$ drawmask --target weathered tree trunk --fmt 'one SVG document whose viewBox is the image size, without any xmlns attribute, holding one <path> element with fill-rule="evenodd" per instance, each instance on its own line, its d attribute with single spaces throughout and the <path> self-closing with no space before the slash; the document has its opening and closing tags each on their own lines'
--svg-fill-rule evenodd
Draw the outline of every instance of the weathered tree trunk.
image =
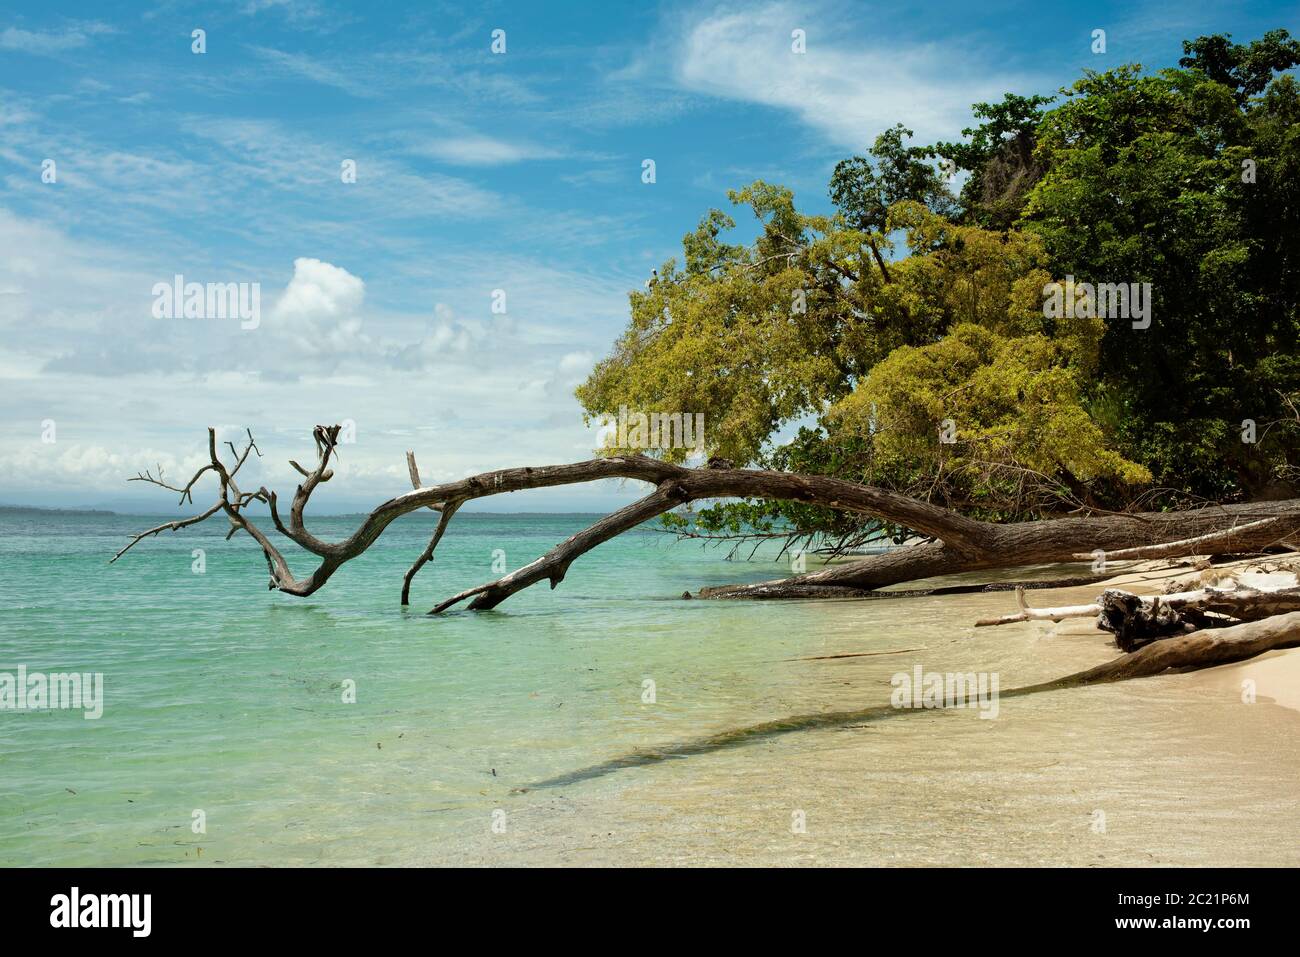
<svg viewBox="0 0 1300 957">
<path fill-rule="evenodd" d="M 795 577 L 746 585 L 733 585 L 702 589 L 700 598 L 804 598 L 815 589 L 870 590 L 933 576 L 1033 564 L 1078 561 L 1082 553 L 1092 560 L 1094 551 L 1101 550 L 1103 560 L 1129 560 L 1142 545 L 1165 544 L 1160 553 L 1165 557 L 1207 553 L 1205 549 L 1246 551 L 1273 546 L 1300 527 L 1300 501 L 1287 501 L 1216 506 L 1185 512 L 1075 517 L 1000 525 L 983 522 L 968 542 L 956 547 L 944 540 L 895 549 L 882 554 Z M 1214 534 L 1212 545 L 1198 538 Z"/>
<path fill-rule="evenodd" d="M 1116 644 L 1123 651 L 1130 652 L 1168 636 L 1202 628 L 1223 626 L 1237 622 L 1262 620 L 1276 615 L 1300 611 L 1300 589 L 1262 590 L 1247 588 L 1229 590 L 1207 589 L 1199 593 L 1142 598 L 1120 589 L 1106 589 L 1099 598 L 1098 626 L 1116 635 Z"/>
<path fill-rule="evenodd" d="M 264 488 L 244 493 L 235 480 L 250 451 L 258 451 L 251 437 L 242 453 L 230 445 L 234 463 L 228 467 L 219 455 L 214 430 L 208 429 L 209 462 L 181 489 L 146 474 L 136 477 L 179 493 L 183 504 L 202 474 L 212 470 L 220 482 L 218 501 L 201 515 L 144 531 L 117 554 L 114 561 L 143 538 L 194 524 L 222 511 L 229 519 L 233 532 L 246 531 L 266 556 L 271 588 L 302 597 L 320 589 L 340 566 L 367 550 L 394 519 L 427 506 L 443 512 L 437 531 L 404 580 L 403 599 L 407 599 L 412 578 L 429 559 L 456 510 L 467 501 L 501 493 L 614 478 L 639 480 L 655 487 L 650 494 L 564 542 L 542 558 L 498 580 L 465 591 L 437 605 L 436 612 L 472 596 L 471 609 L 491 608 L 521 589 L 546 579 L 556 588 L 575 559 L 613 536 L 687 502 L 728 497 L 794 501 L 857 513 L 907 528 L 931 541 L 845 565 L 783 580 L 702 590 L 701 597 L 778 598 L 852 595 L 902 582 L 944 574 L 1073 559 L 1079 552 L 1107 552 L 1173 542 L 1176 554 L 1197 554 L 1199 536 L 1213 535 L 1219 547 L 1243 550 L 1274 544 L 1300 527 L 1300 501 L 1207 507 L 1189 512 L 1076 517 L 1001 525 L 976 520 L 920 500 L 886 490 L 822 476 L 725 467 L 688 468 L 638 455 L 603 458 L 574 464 L 497 470 L 442 485 L 417 487 L 376 507 L 351 536 L 340 542 L 324 542 L 305 528 L 304 509 L 314 489 L 334 476 L 329 462 L 336 453 L 340 426 L 317 426 L 313 433 L 319 460 L 311 471 L 291 461 L 303 478 L 293 497 L 287 525 L 281 518 L 276 494 Z M 266 504 L 276 531 L 321 560 L 319 566 L 304 579 L 295 578 L 284 556 L 245 512 L 253 502 Z M 413 485 L 420 483 L 413 456 L 407 455 Z"/>
<path fill-rule="evenodd" d="M 1292 612 L 1223 628 L 1202 630 L 1153 642 L 1137 650 L 1082 672 L 1038 686 L 1033 686 L 1032 690 L 1045 690 L 1109 682 L 1156 675 L 1169 671 L 1185 671 L 1248 659 L 1270 650 L 1300 646 L 1300 612 Z"/>
</svg>

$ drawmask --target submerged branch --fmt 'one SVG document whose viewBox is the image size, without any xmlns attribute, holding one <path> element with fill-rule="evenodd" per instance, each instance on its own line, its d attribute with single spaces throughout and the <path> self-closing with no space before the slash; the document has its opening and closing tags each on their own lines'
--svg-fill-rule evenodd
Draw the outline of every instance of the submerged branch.
<svg viewBox="0 0 1300 957">
<path fill-rule="evenodd" d="M 337 459 L 340 426 L 317 426 L 312 433 L 317 455 L 313 469 L 292 463 L 302 478 L 292 499 L 287 524 L 280 515 L 277 494 L 263 487 L 254 492 L 241 492 L 234 478 L 256 447 L 252 435 L 229 469 L 219 456 L 214 429 L 208 429 L 209 462 L 179 489 L 148 473 L 135 477 L 189 496 L 198 479 L 212 471 L 219 481 L 219 500 L 203 514 L 141 532 L 136 541 L 167 529 L 180 530 L 223 511 L 235 532 L 244 531 L 260 545 L 267 560 L 271 589 L 306 597 L 322 587 L 339 567 L 365 552 L 396 518 L 427 507 L 442 512 L 437 531 L 404 579 L 404 604 L 414 575 L 429 561 L 452 516 L 467 501 L 498 494 L 609 479 L 637 480 L 654 486 L 653 492 L 574 536 L 535 561 L 495 581 L 471 588 L 436 605 L 436 613 L 472 597 L 471 609 L 492 608 L 511 595 L 544 579 L 557 586 L 574 560 L 610 538 L 687 502 L 729 498 L 792 501 L 861 515 L 903 529 L 927 541 L 785 580 L 702 590 L 699 597 L 740 598 L 858 597 L 888 585 L 957 572 L 1071 560 L 1076 554 L 1097 548 L 1110 552 L 1166 544 L 1170 554 L 1187 554 L 1204 547 L 1206 538 L 1229 532 L 1235 548 L 1257 547 L 1275 542 L 1279 528 L 1300 525 L 1300 501 L 1203 508 L 1193 512 L 1074 517 L 1001 525 L 980 521 L 908 495 L 824 476 L 739 468 L 717 459 L 697 470 L 640 455 L 613 456 L 565 465 L 503 469 L 433 486 L 422 485 L 412 452 L 406 456 L 413 489 L 375 507 L 347 539 L 327 543 L 307 530 L 303 516 L 314 489 L 332 478 L 331 460 Z M 299 580 L 272 541 L 245 512 L 253 501 L 267 505 L 275 531 L 320 559 L 317 568 Z"/>
</svg>

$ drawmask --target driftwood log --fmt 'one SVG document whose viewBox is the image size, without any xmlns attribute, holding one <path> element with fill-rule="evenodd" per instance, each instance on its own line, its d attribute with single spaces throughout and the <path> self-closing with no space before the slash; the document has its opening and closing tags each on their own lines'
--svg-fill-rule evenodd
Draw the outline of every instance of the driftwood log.
<svg viewBox="0 0 1300 957">
<path fill-rule="evenodd" d="M 1280 614 L 1300 611 L 1300 589 L 1211 588 L 1197 594 L 1158 596 L 1143 598 L 1119 589 L 1106 589 L 1099 598 L 1098 627 L 1115 635 L 1117 647 L 1126 652 L 1134 651 L 1156 640 L 1185 632 L 1265 619 Z"/>
<path fill-rule="evenodd" d="M 142 531 L 114 556 L 114 562 L 142 539 L 191 526 L 221 513 L 230 521 L 230 536 L 242 531 L 254 539 L 266 557 L 270 588 L 295 596 L 313 595 L 345 563 L 365 552 L 395 519 L 426 507 L 442 512 L 436 532 L 403 580 L 403 600 L 407 600 L 414 575 L 429 561 L 455 512 L 466 502 L 491 495 L 607 479 L 630 479 L 654 486 L 647 496 L 613 513 L 522 568 L 439 602 L 434 613 L 471 598 L 470 609 L 490 609 L 516 592 L 544 580 L 557 587 L 576 558 L 613 537 L 688 502 L 729 498 L 788 500 L 861 514 L 902 526 L 927 541 L 850 563 L 777 581 L 702 589 L 699 598 L 794 598 L 854 595 L 902 582 L 953 573 L 1073 560 L 1077 554 L 1112 553 L 1166 544 L 1172 554 L 1203 554 L 1205 536 L 1214 536 L 1224 549 L 1253 550 L 1276 544 L 1300 529 L 1300 500 L 1204 507 L 1196 511 L 1067 517 L 1009 524 L 983 522 L 920 500 L 882 489 L 823 476 L 730 467 L 730 463 L 715 460 L 709 468 L 693 469 L 638 455 L 600 458 L 571 464 L 496 470 L 441 485 L 422 486 L 412 453 L 407 456 L 414 489 L 379 504 L 344 541 L 326 542 L 307 529 L 303 513 L 313 491 L 332 478 L 341 426 L 333 425 L 313 429 L 317 460 L 313 469 L 289 462 L 301 475 L 285 521 L 276 492 L 263 488 L 245 491 L 238 486 L 238 473 L 252 452 L 262 455 L 250 433 L 242 451 L 229 442 L 230 461 L 223 460 L 213 428 L 208 430 L 209 461 L 182 487 L 146 472 L 134 478 L 180 494 L 180 504 L 192 503 L 194 485 L 209 471 L 218 479 L 218 500 L 202 513 Z M 300 546 L 319 561 L 316 568 L 300 579 L 271 539 L 247 514 L 255 503 L 267 506 L 275 532 Z"/>
<path fill-rule="evenodd" d="M 1204 628 L 1221 627 L 1300 611 L 1300 588 L 1292 571 L 1276 577 L 1271 587 L 1253 587 L 1229 578 L 1215 585 L 1193 590 L 1146 597 L 1118 588 L 1105 589 L 1096 602 L 1084 605 L 1032 608 L 1027 604 L 1023 587 L 1015 590 L 1019 612 L 977 621 L 974 626 L 981 627 L 1036 620 L 1060 621 L 1071 618 L 1096 616 L 1098 628 L 1115 635 L 1117 647 L 1126 652 L 1132 652 L 1156 640 Z"/>
<path fill-rule="evenodd" d="M 1146 599 L 1119 589 L 1107 589 L 1099 598 L 1100 610 L 1097 622 L 1098 627 L 1115 635 L 1116 645 L 1122 651 L 1131 652 L 1157 639 L 1207 626 L 1212 626 L 1213 620 L 1202 614 L 1193 626 L 1190 619 L 1197 614 L 1193 605 L 1180 610 L 1158 596 Z"/>
</svg>

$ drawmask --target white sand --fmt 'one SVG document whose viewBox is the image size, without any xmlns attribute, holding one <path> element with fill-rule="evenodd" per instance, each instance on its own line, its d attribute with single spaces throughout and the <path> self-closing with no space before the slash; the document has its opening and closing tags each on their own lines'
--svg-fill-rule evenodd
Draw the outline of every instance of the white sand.
<svg viewBox="0 0 1300 957">
<path fill-rule="evenodd" d="M 1004 699 L 997 720 L 981 720 L 971 711 L 920 712 L 764 737 L 745 745 L 628 769 L 561 787 L 493 798 L 511 822 L 502 835 L 480 827 L 437 853 L 433 863 L 540 865 L 1211 866 L 1300 866 L 1300 649 L 1215 669 Z M 871 656 L 773 663 L 773 682 L 785 689 L 786 715 L 846 711 L 889 702 L 890 675 L 922 664 L 927 670 L 997 670 L 1004 690 L 1072 673 L 1115 657 L 1113 639 L 1087 619 L 973 629 L 974 620 L 1015 610 L 1013 593 L 992 592 L 881 601 L 825 603 L 817 608 L 827 655 L 871 651 Z M 1034 607 L 1095 601 L 1103 585 L 1027 592 Z M 1133 568 L 1107 583 L 1155 594 L 1176 573 Z M 1242 698 L 1245 678 L 1257 685 L 1253 704 Z M 701 738 L 726 728 L 701 727 Z"/>
</svg>

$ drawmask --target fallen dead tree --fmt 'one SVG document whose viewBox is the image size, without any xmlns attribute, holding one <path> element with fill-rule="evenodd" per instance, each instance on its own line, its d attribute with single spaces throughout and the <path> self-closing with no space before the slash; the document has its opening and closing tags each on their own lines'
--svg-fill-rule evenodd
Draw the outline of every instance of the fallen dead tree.
<svg viewBox="0 0 1300 957">
<path fill-rule="evenodd" d="M 823 476 L 730 467 L 729 462 L 693 469 L 639 455 L 599 458 L 574 464 L 496 470 L 441 485 L 423 486 L 412 452 L 407 456 L 413 489 L 378 505 L 344 541 L 326 542 L 307 529 L 303 513 L 314 490 L 333 477 L 341 426 L 315 427 L 316 464 L 311 469 L 290 461 L 302 477 L 284 518 L 277 493 L 264 488 L 241 490 L 238 474 L 252 453 L 261 454 L 250 432 L 242 450 L 228 442 L 229 461 L 223 458 L 213 429 L 208 429 L 208 461 L 181 487 L 145 471 L 134 478 L 179 493 L 181 504 L 192 503 L 194 486 L 210 471 L 218 482 L 218 501 L 201 513 L 141 531 L 113 558 L 114 562 L 144 538 L 191 526 L 223 513 L 230 523 L 230 537 L 242 531 L 255 540 L 266 558 L 270 588 L 295 596 L 313 595 L 344 564 L 368 550 L 393 520 L 426 507 L 441 512 L 436 531 L 403 580 L 402 599 L 406 604 L 414 575 L 430 560 L 456 512 L 469 500 L 516 491 L 610 479 L 630 479 L 654 486 L 649 494 L 561 543 L 535 561 L 496 580 L 466 590 L 437 604 L 435 614 L 471 598 L 469 609 L 491 609 L 511 595 L 543 580 L 556 588 L 575 559 L 613 537 L 681 505 L 695 501 L 728 498 L 788 500 L 862 514 L 909 529 L 926 541 L 848 564 L 773 582 L 702 589 L 699 598 L 783 598 L 851 596 L 901 582 L 953 573 L 1073 559 L 1081 551 L 1116 552 L 1153 545 L 1184 543 L 1185 555 L 1204 551 L 1197 538 L 1221 534 L 1236 550 L 1266 548 L 1300 529 L 1300 500 L 1216 506 L 1186 512 L 1080 516 L 1001 525 L 985 522 L 891 491 Z M 267 506 L 275 532 L 300 546 L 319 562 L 305 578 L 295 576 L 281 551 L 249 513 L 255 503 Z"/>
<path fill-rule="evenodd" d="M 1142 598 L 1120 589 L 1106 589 L 1099 599 L 1098 627 L 1115 635 L 1117 645 L 1122 651 L 1131 652 L 1161 638 L 1195 630 L 1262 620 L 1276 615 L 1300 611 L 1300 588 L 1278 589 L 1238 588 L 1229 589 L 1209 588 L 1201 592 Z"/>
</svg>

